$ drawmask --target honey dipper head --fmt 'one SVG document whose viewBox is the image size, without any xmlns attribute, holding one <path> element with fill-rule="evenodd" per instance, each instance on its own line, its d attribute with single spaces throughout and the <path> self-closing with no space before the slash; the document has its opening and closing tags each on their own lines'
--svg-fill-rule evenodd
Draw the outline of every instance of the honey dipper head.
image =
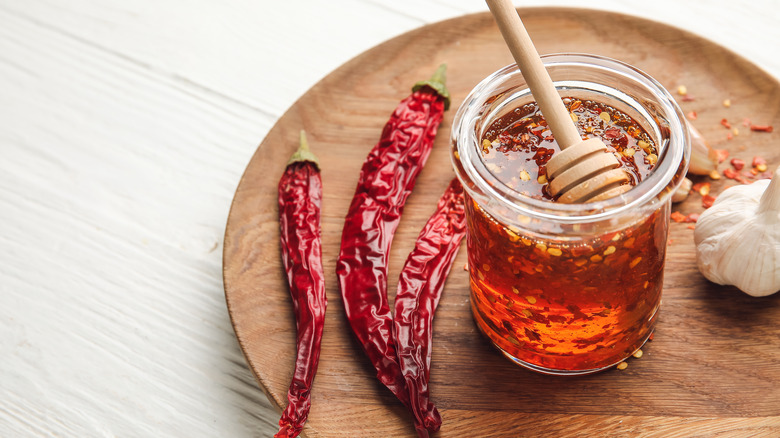
<svg viewBox="0 0 780 438">
<path fill-rule="evenodd" d="M 609 152 L 605 144 L 599 138 L 591 138 L 572 145 L 554 155 L 547 164 L 546 169 L 550 193 L 554 196 L 558 196 L 557 201 L 563 203 L 584 203 L 605 200 L 623 193 L 631 188 L 628 175 L 621 167 L 615 156 Z"/>
</svg>

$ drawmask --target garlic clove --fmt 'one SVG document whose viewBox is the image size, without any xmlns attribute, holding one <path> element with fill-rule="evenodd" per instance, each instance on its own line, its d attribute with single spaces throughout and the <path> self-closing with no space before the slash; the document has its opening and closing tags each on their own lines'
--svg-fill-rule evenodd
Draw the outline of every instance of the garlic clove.
<svg viewBox="0 0 780 438">
<path fill-rule="evenodd" d="M 694 233 L 694 239 L 696 246 L 698 268 L 706 278 L 718 284 L 733 285 L 752 296 L 765 296 L 780 291 L 780 169 L 777 169 L 772 180 L 762 180 L 749 185 L 731 187 L 722 192 L 714 204 L 699 217 Z"/>
<path fill-rule="evenodd" d="M 692 182 L 689 178 L 684 178 L 680 185 L 672 195 L 672 202 L 675 203 L 681 202 L 685 200 L 689 194 L 691 190 L 692 186 Z"/>
<path fill-rule="evenodd" d="M 688 172 L 699 175 L 709 175 L 712 171 L 717 170 L 718 162 L 717 153 L 708 144 L 700 132 L 689 123 L 688 126 L 691 142 L 691 157 Z"/>
</svg>

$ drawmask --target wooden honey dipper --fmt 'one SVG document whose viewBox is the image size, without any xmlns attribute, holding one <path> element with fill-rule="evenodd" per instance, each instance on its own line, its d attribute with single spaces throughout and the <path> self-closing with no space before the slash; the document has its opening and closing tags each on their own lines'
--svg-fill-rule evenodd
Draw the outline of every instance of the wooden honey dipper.
<svg viewBox="0 0 780 438">
<path fill-rule="evenodd" d="M 579 203 L 601 201 L 618 195 L 630 189 L 629 177 L 616 158 L 599 138 L 583 140 L 543 64 L 522 22 L 510 0 L 486 0 L 504 38 L 561 150 L 548 161 L 546 168 L 549 185 L 548 189 L 553 196 L 559 196 L 558 203 Z"/>
</svg>

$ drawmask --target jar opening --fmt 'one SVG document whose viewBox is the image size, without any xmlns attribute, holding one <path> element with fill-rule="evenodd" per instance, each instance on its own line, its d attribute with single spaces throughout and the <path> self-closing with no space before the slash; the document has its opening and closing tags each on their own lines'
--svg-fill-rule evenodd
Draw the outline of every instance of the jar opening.
<svg viewBox="0 0 780 438">
<path fill-rule="evenodd" d="M 658 151 L 656 164 L 637 186 L 621 195 L 604 201 L 582 204 L 565 204 L 529 197 L 511 187 L 493 173 L 483 159 L 481 142 L 488 128 L 497 120 L 534 100 L 516 65 L 507 66 L 490 75 L 474 88 L 457 112 L 452 133 L 453 161 L 456 171 L 469 194 L 491 214 L 513 220 L 518 217 L 569 223 L 607 219 L 637 207 L 665 202 L 683 178 L 687 167 L 690 151 L 688 133 L 682 113 L 671 95 L 656 81 L 644 73 L 622 62 L 598 56 L 577 54 L 543 55 L 543 61 L 561 96 L 600 102 L 616 109 L 634 119 L 654 141 Z"/>
</svg>

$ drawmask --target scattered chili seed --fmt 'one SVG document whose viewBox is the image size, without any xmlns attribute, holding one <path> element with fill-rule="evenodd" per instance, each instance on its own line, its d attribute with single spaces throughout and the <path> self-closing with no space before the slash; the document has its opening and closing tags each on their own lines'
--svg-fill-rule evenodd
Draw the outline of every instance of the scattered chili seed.
<svg viewBox="0 0 780 438">
<path fill-rule="evenodd" d="M 643 355 L 643 351 L 640 349 L 633 354 L 634 359 L 635 358 L 641 358 Z"/>
<path fill-rule="evenodd" d="M 769 125 L 751 125 L 750 127 L 751 131 L 761 132 L 765 132 L 769 133 L 773 132 L 773 127 Z"/>
<path fill-rule="evenodd" d="M 612 254 L 616 252 L 616 248 L 613 246 L 609 246 L 603 253 L 604 256 L 607 256 Z"/>
<path fill-rule="evenodd" d="M 757 156 L 755 156 L 752 161 L 752 166 L 758 170 L 759 172 L 763 172 L 767 170 L 767 166 L 766 161 L 763 157 Z"/>
<path fill-rule="evenodd" d="M 616 368 L 619 370 L 624 370 L 628 367 L 628 363 L 626 362 L 622 362 L 618 364 Z"/>
<path fill-rule="evenodd" d="M 709 177 L 714 180 L 719 180 L 721 177 L 720 173 L 716 170 L 714 170 L 710 172 Z"/>
<path fill-rule="evenodd" d="M 630 157 L 634 155 L 636 151 L 635 149 L 631 148 L 627 148 L 623 150 L 623 155 L 627 157 Z"/>
<path fill-rule="evenodd" d="M 488 271 L 490 271 L 490 265 L 486 264 L 483 264 L 482 267 L 483 270 L 487 272 Z"/>
<path fill-rule="evenodd" d="M 739 131 L 736 127 L 732 129 L 732 133 L 736 136 L 737 135 L 739 135 Z"/>
<path fill-rule="evenodd" d="M 537 301 L 535 297 L 531 296 L 528 296 L 524 298 L 531 304 L 535 304 Z"/>
<path fill-rule="evenodd" d="M 733 168 L 738 171 L 743 169 L 745 165 L 745 161 L 737 158 L 733 158 L 730 162 Z"/>
<path fill-rule="evenodd" d="M 520 171 L 519 175 L 521 180 L 525 181 L 529 181 L 531 178 L 529 173 L 524 169 Z"/>
<path fill-rule="evenodd" d="M 702 204 L 704 208 L 708 208 L 712 206 L 716 198 L 715 197 L 710 195 L 705 195 L 702 200 Z"/>
<path fill-rule="evenodd" d="M 641 262 L 642 258 L 643 257 L 636 257 L 635 259 L 630 262 L 629 267 L 632 268 L 633 268 Z"/>
<path fill-rule="evenodd" d="M 687 88 L 685 85 L 681 85 L 677 87 L 677 92 L 679 95 L 683 95 L 683 96 L 687 94 Z"/>
<path fill-rule="evenodd" d="M 728 108 L 729 107 L 731 106 L 731 102 L 730 99 L 725 99 L 723 102 L 723 106 Z"/>
<path fill-rule="evenodd" d="M 599 118 L 604 121 L 607 122 L 609 122 L 611 118 L 610 117 L 609 113 L 603 111 L 599 114 Z"/>
<path fill-rule="evenodd" d="M 546 175 L 541 175 L 537 178 L 537 182 L 540 184 L 546 184 L 548 181 Z"/>
<path fill-rule="evenodd" d="M 548 248 L 547 251 L 550 255 L 557 256 L 561 256 L 562 254 L 562 250 L 558 248 Z"/>
<path fill-rule="evenodd" d="M 720 124 L 728 129 L 730 129 L 732 128 L 731 124 L 726 120 L 728 119 L 723 118 L 722 120 L 721 118 Z"/>
<path fill-rule="evenodd" d="M 597 254 L 590 257 L 590 260 L 595 263 L 601 262 L 604 259 L 599 255 Z"/>
<path fill-rule="evenodd" d="M 653 165 L 656 163 L 658 158 L 656 154 L 648 154 L 645 158 L 645 160 L 649 163 L 647 164 Z"/>
</svg>

